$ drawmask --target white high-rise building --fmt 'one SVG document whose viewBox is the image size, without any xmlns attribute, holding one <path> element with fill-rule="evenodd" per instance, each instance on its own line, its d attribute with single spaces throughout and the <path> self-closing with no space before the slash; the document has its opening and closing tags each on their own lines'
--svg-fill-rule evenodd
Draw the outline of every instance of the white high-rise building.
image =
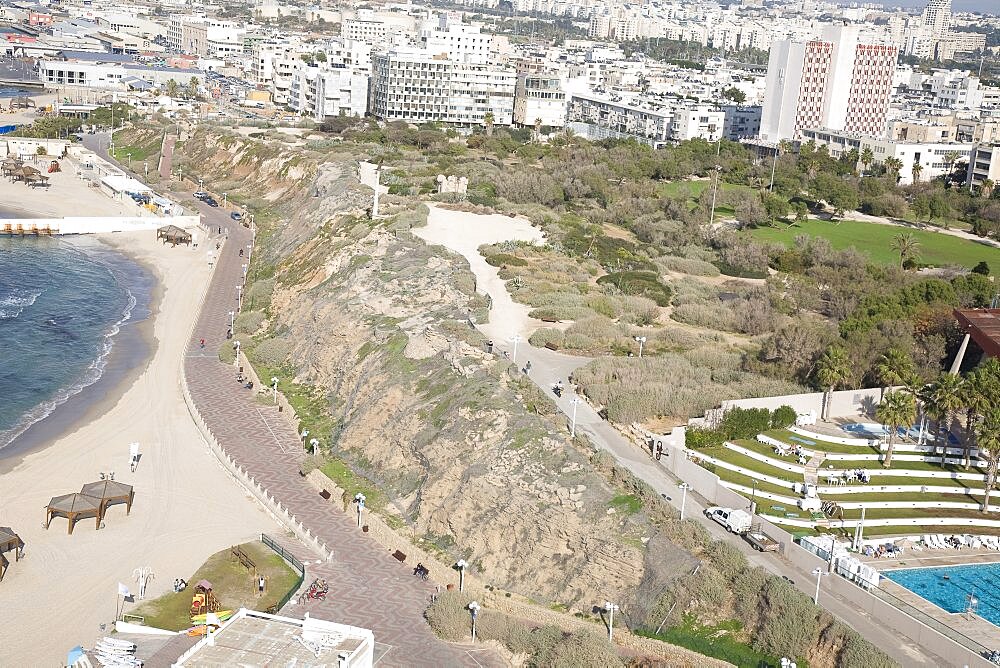
<svg viewBox="0 0 1000 668">
<path fill-rule="evenodd" d="M 402 120 L 415 123 L 432 122 L 454 123 L 466 126 L 481 126 L 490 113 L 496 126 L 511 125 L 513 121 L 515 87 L 517 78 L 515 70 L 494 65 L 452 60 L 425 49 L 393 48 L 386 52 L 373 54 L 369 109 L 370 113 L 385 120 Z"/>
<path fill-rule="evenodd" d="M 761 138 L 772 142 L 799 137 L 803 128 L 823 128 L 851 133 L 877 136 L 884 135 L 897 56 L 896 46 L 859 43 L 857 26 L 827 26 L 818 38 L 804 42 L 788 40 L 777 40 L 771 47 L 761 123 Z"/>
<path fill-rule="evenodd" d="M 934 40 L 939 40 L 949 31 L 951 24 L 951 0 L 929 0 L 929 1 L 923 12 L 921 17 L 923 25 Z"/>
</svg>

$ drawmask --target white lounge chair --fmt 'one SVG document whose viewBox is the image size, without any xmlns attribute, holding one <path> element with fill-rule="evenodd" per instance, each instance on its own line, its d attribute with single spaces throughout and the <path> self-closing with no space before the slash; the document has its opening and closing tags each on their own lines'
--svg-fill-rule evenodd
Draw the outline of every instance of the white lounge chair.
<svg viewBox="0 0 1000 668">
<path fill-rule="evenodd" d="M 938 549 L 947 549 L 950 547 L 947 543 L 944 538 L 942 534 L 936 534 L 931 536 L 935 546 Z"/>
<path fill-rule="evenodd" d="M 935 543 L 933 542 L 932 537 L 928 534 L 926 534 L 921 537 L 923 542 L 929 549 L 936 549 L 937 547 Z"/>
<path fill-rule="evenodd" d="M 1000 550 L 1000 543 L 995 536 L 987 536 L 989 535 L 980 537 L 987 547 L 994 550 Z"/>
</svg>

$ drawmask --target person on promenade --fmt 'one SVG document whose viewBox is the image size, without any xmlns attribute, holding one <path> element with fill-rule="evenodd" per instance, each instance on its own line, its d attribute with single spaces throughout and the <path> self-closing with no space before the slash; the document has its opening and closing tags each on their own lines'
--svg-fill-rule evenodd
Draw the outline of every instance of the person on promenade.
<svg viewBox="0 0 1000 668">
<path fill-rule="evenodd" d="M 200 341 L 200 346 L 203 350 L 205 348 L 205 344 L 206 342 L 204 338 L 201 338 Z"/>
</svg>

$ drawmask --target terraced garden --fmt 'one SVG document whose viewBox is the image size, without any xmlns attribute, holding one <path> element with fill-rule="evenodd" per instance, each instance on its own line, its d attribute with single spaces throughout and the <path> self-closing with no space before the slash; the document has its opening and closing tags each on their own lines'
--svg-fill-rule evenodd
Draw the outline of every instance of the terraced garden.
<svg viewBox="0 0 1000 668">
<path fill-rule="evenodd" d="M 985 470 L 974 455 L 968 470 L 960 462 L 964 455 L 955 445 L 949 445 L 946 464 L 928 445 L 922 447 L 911 442 L 897 443 L 890 469 L 883 469 L 880 446 L 859 439 L 836 443 L 819 433 L 796 427 L 764 431 L 757 440 L 735 439 L 718 446 L 691 450 L 692 458 L 717 475 L 723 485 L 757 503 L 759 513 L 773 522 L 802 530 L 852 531 L 860 521 L 863 507 L 865 533 L 871 535 L 892 535 L 951 530 L 966 534 L 973 525 L 976 532 L 1000 533 L 1000 495 L 994 498 L 991 513 L 980 512 L 985 492 Z M 797 483 L 814 485 L 821 503 L 835 502 L 836 506 L 823 511 L 803 510 L 799 502 L 803 495 L 792 488 Z M 846 477 L 856 470 L 869 477 L 868 483 Z M 776 442 L 788 446 L 780 454 Z M 910 460 L 916 457 L 931 461 Z"/>
</svg>

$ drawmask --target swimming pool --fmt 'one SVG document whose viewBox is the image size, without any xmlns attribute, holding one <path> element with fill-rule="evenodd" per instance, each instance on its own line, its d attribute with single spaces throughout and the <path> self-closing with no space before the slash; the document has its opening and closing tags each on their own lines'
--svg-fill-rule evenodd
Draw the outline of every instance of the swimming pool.
<svg viewBox="0 0 1000 668">
<path fill-rule="evenodd" d="M 884 425 L 876 423 L 850 423 L 841 425 L 841 430 L 853 436 L 860 436 L 865 438 L 878 439 L 885 438 L 889 432 L 889 428 Z M 897 435 L 901 437 L 908 437 L 914 440 L 919 439 L 920 431 L 918 424 L 908 428 L 902 426 L 898 428 Z M 958 441 L 954 434 L 948 433 L 949 442 L 957 445 Z M 928 438 L 933 439 L 934 433 L 930 431 Z"/>
<path fill-rule="evenodd" d="M 967 609 L 968 601 L 967 596 L 972 593 L 979 599 L 977 614 L 994 624 L 1000 627 L 1000 562 L 989 564 L 984 564 L 891 570 L 882 572 L 883 576 L 897 583 L 948 612 L 961 613 Z"/>
</svg>

